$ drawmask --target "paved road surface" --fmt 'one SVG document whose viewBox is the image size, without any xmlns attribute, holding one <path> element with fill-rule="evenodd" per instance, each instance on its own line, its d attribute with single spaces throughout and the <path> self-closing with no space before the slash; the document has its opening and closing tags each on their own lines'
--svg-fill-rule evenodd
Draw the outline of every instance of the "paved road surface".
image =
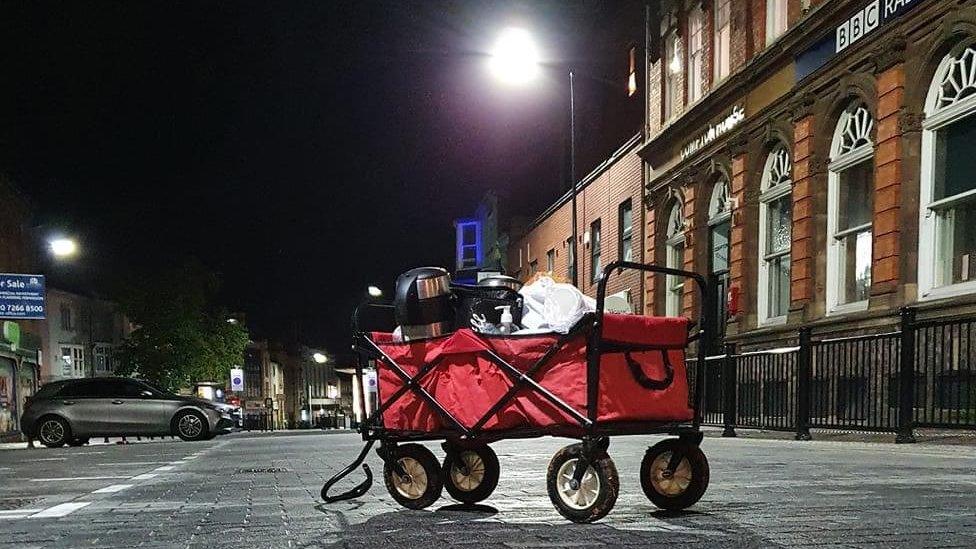
<svg viewBox="0 0 976 549">
<path fill-rule="evenodd" d="M 567 441 L 552 439 L 501 442 L 494 445 L 503 467 L 498 490 L 479 511 L 462 510 L 446 498 L 429 511 L 406 511 L 393 504 L 380 479 L 363 499 L 325 506 L 317 498 L 322 480 L 353 458 L 361 446 L 357 434 L 279 433 L 271 434 L 236 434 L 200 444 L 171 441 L 120 446 L 108 445 L 79 448 L 0 451 L 0 547 L 237 547 L 423 547 L 430 549 L 453 547 L 606 547 L 680 543 L 714 547 L 827 546 L 976 547 L 976 451 L 973 447 L 707 438 L 703 446 L 712 465 L 712 486 L 692 513 L 670 514 L 658 511 L 643 497 L 637 478 L 640 458 L 649 439 L 641 437 L 617 437 L 609 447 L 621 477 L 621 493 L 613 513 L 596 525 L 572 525 L 563 520 L 551 506 L 545 493 L 544 474 L 550 456 Z M 382 468 L 375 455 L 370 461 L 375 472 Z"/>
</svg>

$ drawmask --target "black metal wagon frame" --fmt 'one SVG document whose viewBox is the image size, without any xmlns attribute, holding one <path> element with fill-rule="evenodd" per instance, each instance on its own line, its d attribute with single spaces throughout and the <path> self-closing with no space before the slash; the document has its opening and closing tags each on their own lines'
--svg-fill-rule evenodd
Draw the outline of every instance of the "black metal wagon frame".
<svg viewBox="0 0 976 549">
<path fill-rule="evenodd" d="M 326 503 L 356 498 L 365 493 L 372 484 L 373 476 L 369 466 L 363 462 L 375 442 L 380 441 L 378 455 L 402 475 L 395 457 L 397 443 L 438 440 L 485 444 L 503 439 L 540 437 L 549 435 L 576 438 L 582 441 L 582 453 L 574 472 L 574 480 L 578 483 L 598 452 L 606 451 L 610 436 L 668 434 L 697 446 L 701 441 L 702 402 L 705 360 L 696 361 L 692 405 L 694 413 L 691 422 L 602 422 L 598 420 L 600 361 L 602 355 L 617 352 L 676 349 L 664 346 L 627 346 L 603 339 L 603 323 L 607 285 L 612 274 L 628 270 L 682 277 L 694 281 L 701 297 L 697 330 L 687 341 L 698 340 L 700 356 L 712 349 L 715 316 L 709 312 L 717 310 L 714 281 L 694 272 L 634 262 L 616 261 L 604 267 L 598 283 L 595 313 L 589 314 L 566 334 L 560 336 L 532 366 L 523 372 L 491 350 L 480 351 L 481 355 L 509 376 L 513 385 L 470 428 L 464 425 L 446 409 L 422 386 L 421 381 L 440 364 L 444 356 L 423 365 L 412 377 L 359 327 L 364 307 L 392 309 L 391 305 L 363 303 L 353 313 L 354 345 L 357 357 L 355 372 L 360 381 L 357 389 L 361 421 L 358 427 L 365 444 L 357 458 L 322 485 L 321 496 Z M 586 414 L 580 412 L 533 379 L 566 343 L 582 333 L 586 336 Z M 484 430 L 484 425 L 522 390 L 529 388 L 577 422 L 571 427 Z M 383 425 L 383 413 L 408 393 L 412 393 L 428 404 L 447 427 L 434 432 L 410 432 L 386 429 Z M 363 373 L 370 359 L 375 361 L 378 372 L 381 363 L 403 381 L 403 385 L 384 400 L 372 414 L 367 414 Z M 327 495 L 330 488 L 361 465 L 366 476 L 365 480 L 351 490 L 333 496 Z M 669 470 L 677 468 L 683 457 L 679 450 L 670 455 Z M 445 450 L 450 454 L 458 444 L 444 444 Z"/>
</svg>

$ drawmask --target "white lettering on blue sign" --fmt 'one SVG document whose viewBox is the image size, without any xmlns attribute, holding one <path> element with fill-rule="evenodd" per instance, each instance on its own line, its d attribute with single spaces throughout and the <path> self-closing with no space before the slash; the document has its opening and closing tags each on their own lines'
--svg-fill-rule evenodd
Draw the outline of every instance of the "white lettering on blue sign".
<svg viewBox="0 0 976 549">
<path fill-rule="evenodd" d="M 857 12 L 846 21 L 836 28 L 835 35 L 835 53 L 839 53 L 873 31 L 906 11 L 918 2 L 918 0 L 872 0 L 869 4 Z"/>
</svg>

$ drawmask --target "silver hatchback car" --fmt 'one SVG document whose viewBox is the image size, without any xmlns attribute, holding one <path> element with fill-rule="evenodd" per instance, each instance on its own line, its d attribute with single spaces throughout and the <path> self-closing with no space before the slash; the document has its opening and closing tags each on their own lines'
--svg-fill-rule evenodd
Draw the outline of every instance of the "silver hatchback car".
<svg viewBox="0 0 976 549">
<path fill-rule="evenodd" d="M 22 419 L 24 432 L 48 447 L 79 446 L 86 443 L 91 436 L 177 435 L 184 440 L 204 440 L 229 431 L 235 426 L 231 406 L 196 398 L 176 395 L 162 391 L 146 383 L 130 378 L 105 377 L 80 379 L 53 382 L 45 385 L 27 402 Z"/>
</svg>

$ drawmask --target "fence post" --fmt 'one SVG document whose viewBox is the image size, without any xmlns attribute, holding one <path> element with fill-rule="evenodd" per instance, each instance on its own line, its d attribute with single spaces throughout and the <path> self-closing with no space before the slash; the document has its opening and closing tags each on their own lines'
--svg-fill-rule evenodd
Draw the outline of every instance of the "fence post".
<svg viewBox="0 0 976 549">
<path fill-rule="evenodd" d="M 811 440 L 810 427 L 810 402 L 812 382 L 812 352 L 811 329 L 807 327 L 802 327 L 799 332 L 799 349 L 797 359 L 798 363 L 797 392 L 796 440 Z"/>
<path fill-rule="evenodd" d="M 722 365 L 723 393 L 723 402 L 724 406 L 723 415 L 723 419 L 724 429 L 722 435 L 724 437 L 736 437 L 736 433 L 734 429 L 736 421 L 736 373 L 735 362 L 736 344 L 731 342 L 724 345 L 724 357 Z"/>
<path fill-rule="evenodd" d="M 899 425 L 895 443 L 912 443 L 916 442 L 913 431 L 914 421 L 915 365 L 915 320 L 916 312 L 914 308 L 904 307 L 900 311 L 900 347 L 899 382 Z"/>
</svg>

